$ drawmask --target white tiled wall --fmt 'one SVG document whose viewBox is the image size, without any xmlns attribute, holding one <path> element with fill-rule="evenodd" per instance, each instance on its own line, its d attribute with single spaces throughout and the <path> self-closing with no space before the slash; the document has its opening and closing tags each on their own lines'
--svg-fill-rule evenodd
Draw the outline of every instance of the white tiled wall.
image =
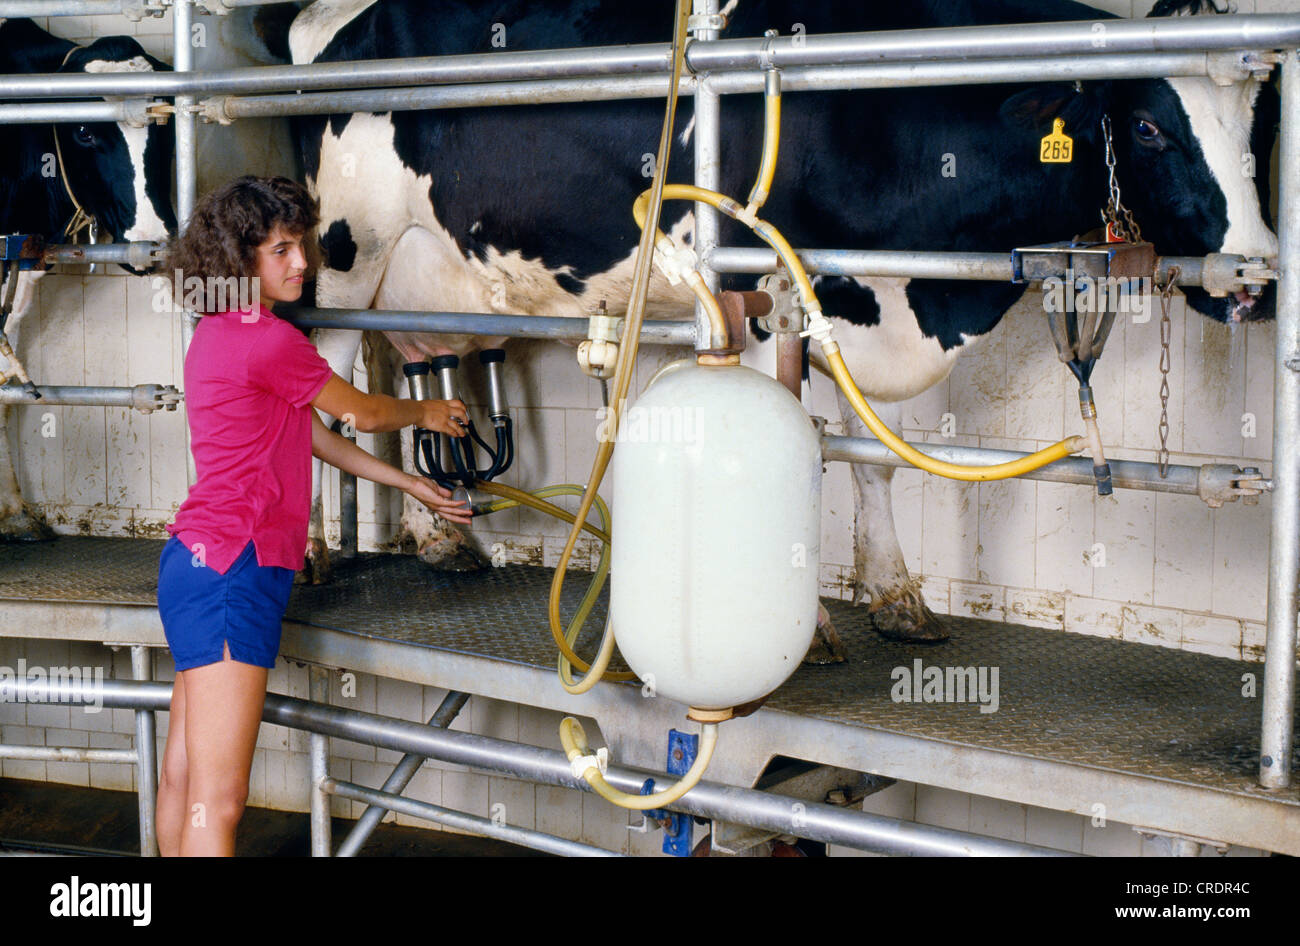
<svg viewBox="0 0 1300 946">
<path fill-rule="evenodd" d="M 964 485 L 901 469 L 894 479 L 894 515 L 907 564 L 933 609 L 1253 660 L 1262 659 L 1269 500 L 1211 510 L 1194 497 L 1125 491 L 1101 500 L 1084 487 L 1023 481 Z M 60 532 L 158 536 L 186 494 L 182 412 L 143 415 L 122 408 L 19 407 L 9 433 L 21 459 L 19 483 Z M 903 407 L 905 438 L 1032 451 L 1080 430 L 1074 386 L 1057 362 L 1035 299 L 1029 296 L 945 381 Z M 25 322 L 19 347 L 38 383 L 181 384 L 180 330 L 171 315 L 154 311 L 149 280 L 66 268 L 41 280 L 38 306 Z M 1231 329 L 1185 313 L 1181 298 L 1174 303 L 1169 442 L 1173 463 L 1230 462 L 1267 468 L 1272 441 L 1272 323 Z M 509 482 L 530 489 L 559 481 L 585 483 L 595 451 L 600 386 L 579 373 L 568 347 L 531 341 L 510 346 L 509 392 L 520 452 Z M 487 816 L 503 803 L 508 821 L 635 853 L 657 851 L 657 835 L 628 833 L 625 816 L 592 796 L 473 773 L 459 767 L 424 767 L 408 795 Z M 1160 853 L 1126 826 L 1093 827 L 1086 818 L 902 783 L 867 800 L 866 810 L 1087 853 Z M 1158 315 L 1144 325 L 1118 320 L 1095 379 L 1103 440 L 1112 459 L 1156 459 Z M 74 718 L 66 708 L 0 704 L 0 742 L 128 747 L 134 725 L 126 710 Z M 200 193 L 235 173 L 293 173 L 283 124 L 237 124 L 230 129 L 202 128 Z M 251 804 L 305 810 L 307 762 L 305 736 L 265 725 L 253 767 Z M 852 493 L 846 466 L 834 464 L 825 476 L 821 587 L 824 595 L 849 598 L 853 590 Z M 499 544 L 511 561 L 555 564 L 567 532 L 533 511 L 510 510 L 482 520 L 471 532 L 486 553 Z M 558 715 L 475 698 L 453 727 L 554 747 Z M 77 40 L 132 31 L 150 53 L 170 61 L 170 19 L 48 18 L 52 31 Z M 134 775 L 127 765 L 3 761 L 2 775 L 129 790 Z M 360 676 L 359 708 L 426 721 L 442 694 L 436 690 Z M 0 640 L 0 662 L 95 665 L 104 650 L 78 644 Z M 397 757 L 394 753 L 333 740 L 331 774 L 378 786 Z M 359 489 L 361 547 L 371 550 L 391 536 L 401 505 L 363 481 Z M 274 692 L 306 697 L 306 671 L 281 662 L 270 678 Z M 638 390 L 659 366 L 682 352 L 646 348 L 636 376 Z M 1240 12 L 1295 11 L 1295 0 L 1239 0 Z M 243 62 L 216 42 L 198 55 L 213 66 Z M 1147 0 L 1098 3 L 1122 15 L 1146 12 Z M 957 435 L 945 441 L 938 431 L 944 413 L 954 414 Z M 129 677 L 129 658 L 121 651 L 111 658 L 116 674 Z M 361 805 L 335 798 L 335 814 L 359 814 Z M 575 564 L 592 568 L 595 549 L 586 542 Z M 1246 414 L 1254 415 L 1254 437 L 1242 436 Z M 336 506 L 336 475 L 327 481 L 327 499 Z M 158 670 L 170 679 L 170 658 L 161 653 Z M 375 437 L 361 435 L 361 446 L 375 450 Z M 160 716 L 160 750 L 168 719 Z"/>
</svg>

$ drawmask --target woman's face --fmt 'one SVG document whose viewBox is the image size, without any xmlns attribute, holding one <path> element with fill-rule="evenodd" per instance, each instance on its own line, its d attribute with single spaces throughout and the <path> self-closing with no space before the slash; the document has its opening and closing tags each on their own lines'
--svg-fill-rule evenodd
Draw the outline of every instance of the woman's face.
<svg viewBox="0 0 1300 946">
<path fill-rule="evenodd" d="M 277 225 L 265 241 L 258 246 L 254 263 L 254 275 L 259 278 L 261 303 L 270 309 L 274 302 L 293 302 L 301 297 L 303 276 L 307 265 L 300 236 L 295 237 Z"/>
</svg>

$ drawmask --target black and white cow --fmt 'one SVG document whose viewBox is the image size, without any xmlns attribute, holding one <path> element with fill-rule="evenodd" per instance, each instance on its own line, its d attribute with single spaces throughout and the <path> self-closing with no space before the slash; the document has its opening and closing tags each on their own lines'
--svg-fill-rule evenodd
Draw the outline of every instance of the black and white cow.
<svg viewBox="0 0 1300 946">
<path fill-rule="evenodd" d="M 774 191 L 762 213 L 797 247 L 993 250 L 1063 239 L 1096 228 L 1107 196 L 1101 125 L 1109 114 L 1124 197 L 1147 238 L 1165 255 L 1199 255 L 1216 251 L 1270 257 L 1277 252 L 1254 179 L 1242 173 L 1255 129 L 1264 168 L 1276 118 L 1253 120 L 1259 81 L 1220 86 L 1206 79 L 1185 79 L 794 93 L 787 97 Z M 628 210 L 646 185 L 643 157 L 657 142 L 663 104 L 647 100 L 316 117 L 298 120 L 296 129 L 309 185 L 320 197 L 324 262 L 317 288 L 319 306 L 584 315 L 602 298 L 616 312 L 625 306 L 637 233 Z M 510 50 L 662 42 L 669 31 L 668 7 L 601 0 L 429 0 L 318 0 L 297 16 L 289 36 L 295 63 L 493 52 L 503 35 Z M 1024 290 L 1015 285 L 876 278 L 820 278 L 817 288 L 851 371 L 869 397 L 889 403 L 913 397 L 947 376 L 964 348 L 991 331 Z M 1110 17 L 1069 0 L 936 0 L 815 3 L 808 0 L 731 0 L 727 37 L 758 37 L 768 28 L 824 33 Z M 885 636 L 916 641 L 946 637 L 908 573 L 893 529 L 889 468 L 854 467 L 856 511 L 856 602 L 869 597 L 872 622 Z M 753 179 L 761 150 L 762 108 L 759 95 L 724 100 L 722 191 L 743 198 Z M 1272 299 L 1216 298 L 1189 289 L 1190 305 L 1218 321 L 1264 317 Z M 406 359 L 491 345 L 498 340 L 391 335 Z M 1040 164 L 1038 144 L 1059 115 L 1076 142 L 1071 164 Z M 360 333 L 321 332 L 316 342 L 340 374 L 349 377 Z M 655 275 L 649 313 L 684 318 L 691 296 Z M 671 159 L 670 180 L 691 180 L 690 128 L 684 115 Z M 428 549 L 439 549 L 446 533 L 418 522 L 423 510 L 409 503 L 402 524 Z M 674 201 L 664 207 L 664 230 L 688 234 L 691 205 Z M 1200 3 L 1161 0 L 1156 14 L 1195 13 Z M 866 434 L 853 412 L 841 405 L 848 433 Z M 748 234 L 723 231 L 723 243 L 748 243 Z M 957 177 L 941 173 L 947 155 L 957 164 Z"/>
<path fill-rule="evenodd" d="M 39 234 L 52 243 L 62 242 L 75 211 L 72 195 L 99 228 L 120 241 L 163 241 L 177 227 L 170 197 L 170 180 L 174 141 L 170 127 L 133 128 L 125 123 L 89 123 L 4 125 L 0 141 L 0 234 Z M 104 37 L 85 47 L 49 34 L 28 19 L 0 19 L 0 75 L 167 70 L 168 66 L 151 56 L 130 36 Z M 0 539 L 36 539 L 51 535 L 41 516 L 22 501 L 8 447 L 7 426 L 8 408 L 0 405 Z M 13 311 L 4 328 L 16 353 L 21 319 L 32 304 L 36 281 L 45 271 L 37 269 L 20 274 Z"/>
</svg>

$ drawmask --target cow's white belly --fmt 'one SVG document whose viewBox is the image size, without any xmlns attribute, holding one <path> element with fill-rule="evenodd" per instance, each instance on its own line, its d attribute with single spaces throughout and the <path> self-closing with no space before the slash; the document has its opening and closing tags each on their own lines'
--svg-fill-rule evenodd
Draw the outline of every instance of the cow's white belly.
<svg viewBox="0 0 1300 946">
<path fill-rule="evenodd" d="M 916 396 L 947 377 L 965 345 L 945 351 L 937 339 L 924 335 L 906 297 L 907 279 L 856 277 L 856 281 L 873 292 L 880 307 L 880 322 L 871 326 L 858 325 L 834 318 L 834 338 L 838 343 L 847 366 L 858 386 L 867 397 L 888 401 L 898 401 Z M 810 358 L 821 370 L 828 370 L 819 345 L 810 345 Z"/>
</svg>

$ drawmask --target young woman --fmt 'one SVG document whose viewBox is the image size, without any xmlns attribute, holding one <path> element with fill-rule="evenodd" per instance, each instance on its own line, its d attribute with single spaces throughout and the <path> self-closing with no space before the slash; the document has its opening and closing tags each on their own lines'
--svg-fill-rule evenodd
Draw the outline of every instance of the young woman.
<svg viewBox="0 0 1300 946">
<path fill-rule="evenodd" d="M 452 522 L 469 523 L 469 512 L 442 488 L 384 463 L 325 427 L 313 407 L 351 421 L 360 431 L 393 431 L 413 424 L 461 437 L 468 415 L 461 401 L 415 401 L 362 393 L 333 373 L 306 337 L 269 311 L 274 302 L 298 300 L 307 263 L 303 240 L 318 224 L 317 206 L 302 186 L 287 179 L 246 176 L 229 183 L 198 201 L 184 235 L 174 242 L 166 272 L 176 274 L 173 290 L 179 300 L 184 287 L 229 285 L 230 275 L 253 289 L 254 304 L 215 312 L 210 293 L 198 307 L 187 290 L 184 304 L 203 312 L 184 362 L 184 391 L 197 479 L 167 530 L 171 536 L 160 557 L 158 605 L 176 670 L 157 804 L 157 831 L 162 855 L 231 855 L 248 792 L 250 769 L 266 691 L 267 671 L 273 666 L 295 571 L 303 566 L 309 511 L 312 455 L 359 477 L 401 489 Z"/>
</svg>

